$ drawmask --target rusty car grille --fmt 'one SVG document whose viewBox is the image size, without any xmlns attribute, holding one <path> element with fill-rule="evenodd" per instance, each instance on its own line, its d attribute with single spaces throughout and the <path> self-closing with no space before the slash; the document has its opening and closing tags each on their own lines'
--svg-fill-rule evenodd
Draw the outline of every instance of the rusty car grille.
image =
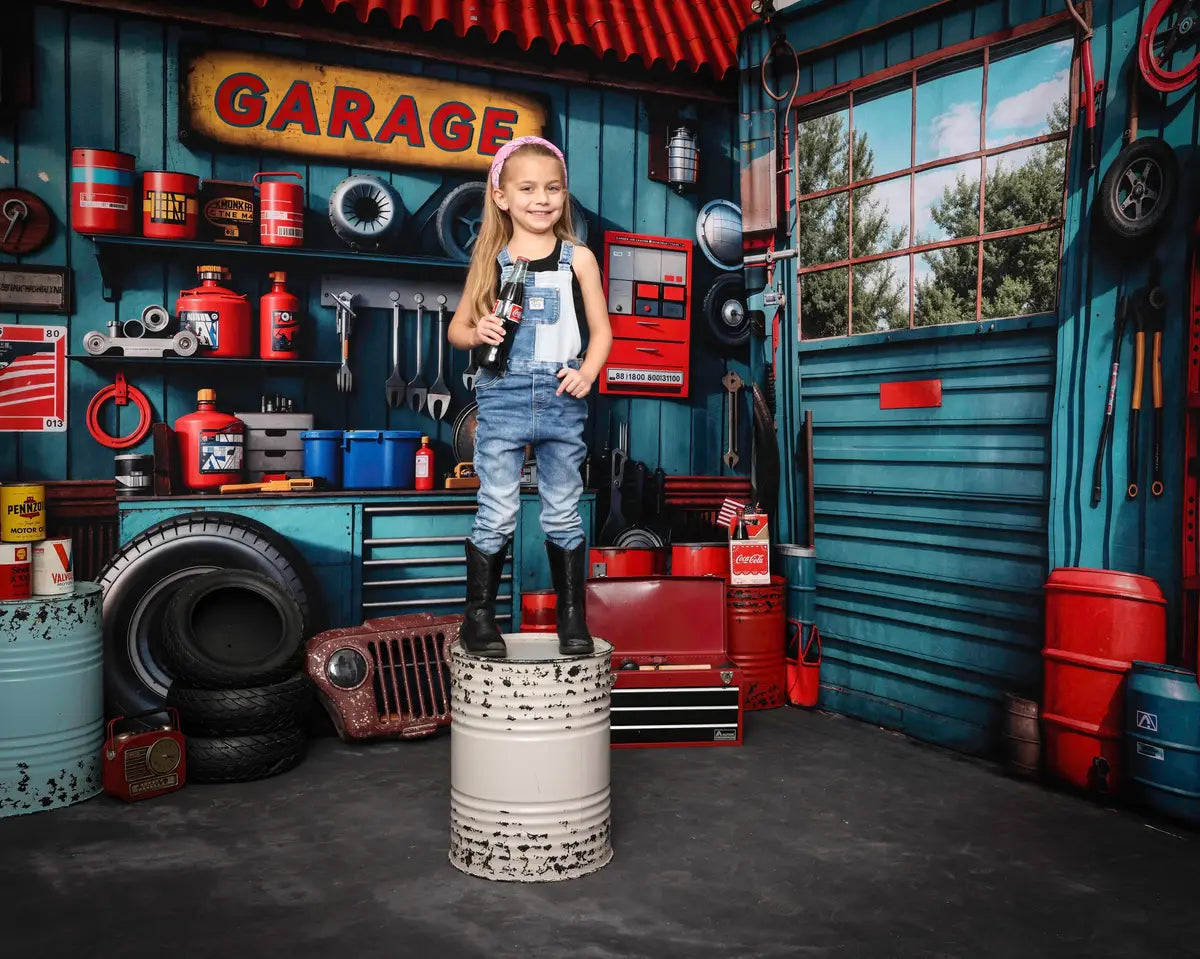
<svg viewBox="0 0 1200 959">
<path fill-rule="evenodd" d="M 374 667 L 373 680 L 375 701 L 382 721 L 387 722 L 408 719 L 444 719 L 450 712 L 449 669 L 445 655 L 445 636 L 441 631 L 395 636 L 369 640 L 366 645 Z"/>
</svg>

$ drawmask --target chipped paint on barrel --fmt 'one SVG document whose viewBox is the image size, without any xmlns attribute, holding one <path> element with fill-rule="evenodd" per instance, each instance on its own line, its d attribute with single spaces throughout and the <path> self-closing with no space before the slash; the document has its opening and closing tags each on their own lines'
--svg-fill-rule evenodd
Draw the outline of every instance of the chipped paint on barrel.
<svg viewBox="0 0 1200 959">
<path fill-rule="evenodd" d="M 77 582 L 71 594 L 0 602 L 0 818 L 70 805 L 98 794 L 102 787 L 100 760 L 103 738 L 103 712 L 101 588 L 93 582 Z"/>
<path fill-rule="evenodd" d="M 503 659 L 485 659 L 468 654 L 456 641 L 451 648 L 452 719 L 451 728 L 451 863 L 466 874 L 495 880 L 534 882 L 576 878 L 600 869 L 612 859 L 610 828 L 610 702 L 612 645 L 597 638 L 593 655 L 569 658 L 558 653 L 556 634 L 517 633 L 504 635 L 509 654 Z"/>
</svg>

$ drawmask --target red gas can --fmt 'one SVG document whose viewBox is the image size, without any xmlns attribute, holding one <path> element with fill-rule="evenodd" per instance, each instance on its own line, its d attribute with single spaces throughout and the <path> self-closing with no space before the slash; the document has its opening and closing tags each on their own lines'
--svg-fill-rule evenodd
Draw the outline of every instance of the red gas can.
<svg viewBox="0 0 1200 959">
<path fill-rule="evenodd" d="M 198 176 L 175 172 L 151 171 L 143 174 L 142 198 L 143 202 L 142 232 L 145 237 L 178 240 L 195 240 L 197 233 L 197 212 L 200 181 Z"/>
<path fill-rule="evenodd" d="M 301 174 L 294 172 L 264 172 L 254 175 L 253 180 L 260 190 L 260 240 L 263 245 L 298 247 L 303 246 L 304 230 L 304 190 L 300 184 L 289 182 L 263 182 L 260 177 L 294 177 L 302 182 Z"/>
<path fill-rule="evenodd" d="M 250 304 L 247 296 L 237 294 L 219 285 L 218 280 L 228 280 L 231 276 L 225 267 L 217 265 L 203 265 L 196 268 L 202 286 L 181 291 L 176 303 L 176 313 L 181 330 L 190 330 L 198 339 L 201 353 L 224 358 L 246 358 L 251 356 L 252 329 Z"/>
<path fill-rule="evenodd" d="M 134 231 L 135 211 L 135 156 L 115 151 L 89 149 L 73 149 L 72 154 L 72 199 L 71 224 L 76 231 L 85 234 L 130 234 Z"/>
<path fill-rule="evenodd" d="M 216 410 L 216 392 L 210 389 L 203 389 L 197 392 L 198 411 L 180 417 L 175 421 L 175 425 L 184 483 L 193 490 L 215 489 L 224 484 L 239 482 L 242 477 L 245 427 L 241 419 Z"/>
<path fill-rule="evenodd" d="M 260 326 L 259 345 L 260 355 L 263 359 L 280 360 L 300 360 L 300 300 L 286 289 L 287 274 L 283 272 L 273 272 L 269 274 L 272 283 L 272 289 L 260 299 Z"/>
</svg>

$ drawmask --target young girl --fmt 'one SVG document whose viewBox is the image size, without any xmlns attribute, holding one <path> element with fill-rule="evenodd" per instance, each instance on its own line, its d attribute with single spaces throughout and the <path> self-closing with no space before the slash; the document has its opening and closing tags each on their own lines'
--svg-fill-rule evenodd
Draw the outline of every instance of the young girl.
<svg viewBox="0 0 1200 959">
<path fill-rule="evenodd" d="M 460 350 L 501 343 L 505 326 L 493 312 L 499 289 L 519 256 L 529 259 L 523 312 L 504 374 L 481 371 L 476 383 L 478 409 L 474 464 L 480 483 L 477 514 L 467 546 L 467 608 L 459 639 L 467 650 L 479 656 L 503 657 L 507 650 L 495 620 L 494 604 L 509 543 L 518 516 L 521 472 L 527 443 L 536 451 L 542 523 L 557 602 L 558 647 L 564 655 L 589 655 L 594 647 L 584 617 L 585 537 L 577 506 L 583 486 L 580 469 L 587 451 L 582 435 L 587 413 L 586 399 L 610 352 L 612 337 L 597 261 L 590 250 L 577 242 L 571 223 L 565 162 L 559 149 L 539 136 L 517 137 L 500 149 L 491 165 L 482 225 L 474 247 L 464 293 L 448 329 L 448 341 Z"/>
</svg>

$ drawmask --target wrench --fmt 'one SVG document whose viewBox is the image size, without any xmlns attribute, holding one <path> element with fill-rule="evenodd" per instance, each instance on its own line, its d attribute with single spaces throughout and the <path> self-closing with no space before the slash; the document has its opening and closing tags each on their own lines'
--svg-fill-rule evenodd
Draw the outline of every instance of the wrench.
<svg viewBox="0 0 1200 959">
<path fill-rule="evenodd" d="M 385 389 L 387 405 L 393 409 L 400 408 L 404 403 L 406 384 L 399 367 L 399 348 L 401 309 L 399 291 L 390 291 L 389 296 L 392 301 L 393 316 L 392 325 L 392 351 L 393 367 L 391 373 L 385 382 Z"/>
<path fill-rule="evenodd" d="M 728 393 L 727 425 L 728 435 L 727 449 L 723 457 L 723 461 L 727 467 L 732 468 L 736 466 L 739 460 L 737 449 L 737 394 L 742 388 L 744 383 L 737 371 L 728 371 L 722 379 L 722 383 Z"/>
<path fill-rule="evenodd" d="M 414 412 L 420 413 L 426 404 L 427 385 L 422 374 L 422 323 L 424 312 L 424 295 L 419 292 L 413 296 L 416 306 L 416 375 L 408 382 L 406 391 L 410 407 Z"/>
<path fill-rule="evenodd" d="M 437 347 L 437 376 L 427 395 L 428 409 L 430 415 L 436 420 L 440 420 L 445 416 L 451 401 L 451 394 L 443 376 L 444 344 L 444 328 L 447 298 L 446 294 L 439 294 L 437 298 L 438 304 Z"/>
</svg>

